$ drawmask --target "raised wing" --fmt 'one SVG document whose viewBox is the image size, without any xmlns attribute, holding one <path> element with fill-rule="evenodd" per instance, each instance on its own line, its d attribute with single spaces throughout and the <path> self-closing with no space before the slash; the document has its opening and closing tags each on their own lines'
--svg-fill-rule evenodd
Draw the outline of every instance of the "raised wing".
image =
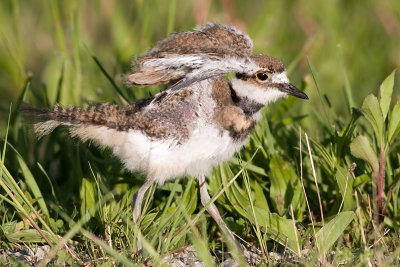
<svg viewBox="0 0 400 267">
<path fill-rule="evenodd" d="M 175 83 L 173 89 L 185 87 L 193 82 L 232 72 L 245 73 L 253 73 L 257 71 L 257 66 L 250 58 L 253 46 L 251 39 L 246 35 L 236 29 L 216 24 L 208 23 L 192 32 L 187 32 L 174 34 L 162 41 L 155 47 L 148 52 L 136 62 L 136 67 L 138 71 L 127 76 L 127 81 L 134 85 L 140 86 Z"/>
</svg>

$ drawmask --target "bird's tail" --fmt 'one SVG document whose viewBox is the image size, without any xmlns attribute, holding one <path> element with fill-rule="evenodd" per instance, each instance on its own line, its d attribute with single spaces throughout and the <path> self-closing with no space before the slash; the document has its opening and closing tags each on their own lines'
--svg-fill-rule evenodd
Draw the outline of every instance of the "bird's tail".
<svg viewBox="0 0 400 267">
<path fill-rule="evenodd" d="M 65 107 L 57 105 L 52 109 L 44 109 L 26 105 L 21 108 L 21 112 L 23 112 L 26 120 L 33 123 L 35 132 L 39 138 L 52 132 L 57 127 L 62 125 L 73 126 L 96 125 L 107 126 L 111 128 L 117 128 L 118 118 L 120 116 L 119 107 L 115 105 L 105 104 L 95 105 L 83 108 L 71 107 Z"/>
</svg>

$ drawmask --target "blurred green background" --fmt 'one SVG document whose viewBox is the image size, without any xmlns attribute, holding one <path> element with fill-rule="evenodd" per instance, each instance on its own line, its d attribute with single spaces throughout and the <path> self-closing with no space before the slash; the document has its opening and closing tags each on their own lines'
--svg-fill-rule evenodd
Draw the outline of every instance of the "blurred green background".
<svg viewBox="0 0 400 267">
<path fill-rule="evenodd" d="M 118 95 L 91 57 L 90 52 L 95 55 L 112 78 L 123 88 L 122 74 L 129 72 L 131 59 L 145 52 L 170 33 L 191 30 L 195 25 L 208 21 L 232 25 L 248 33 L 254 41 L 255 53 L 264 53 L 281 59 L 290 69 L 291 82 L 300 87 L 303 80 L 312 85 L 307 90 L 311 100 L 307 103 L 319 109 L 321 104 L 309 73 L 307 55 L 315 66 L 323 89 L 338 114 L 346 111 L 345 79 L 342 65 L 344 63 L 356 108 L 368 93 L 377 91 L 379 83 L 395 68 L 400 66 L 400 0 L 332 1 L 307 0 L 299 1 L 234 1 L 230 0 L 214 1 L 207 0 L 191 1 L 181 0 L 159 1 L 154 0 L 122 1 L 101 0 L 83 1 L 63 1 L 41 0 L 36 1 L 2 0 L 0 7 L 0 136 L 4 134 L 10 103 L 18 100 L 29 76 L 31 80 L 24 101 L 39 105 L 45 105 L 34 101 L 45 93 L 50 104 L 56 101 L 59 79 L 63 77 L 59 100 L 64 105 L 81 105 L 88 102 L 120 102 Z M 397 99 L 400 92 L 394 92 Z M 343 53 L 341 58 L 338 45 Z M 141 92 L 139 88 L 135 92 Z"/>
</svg>

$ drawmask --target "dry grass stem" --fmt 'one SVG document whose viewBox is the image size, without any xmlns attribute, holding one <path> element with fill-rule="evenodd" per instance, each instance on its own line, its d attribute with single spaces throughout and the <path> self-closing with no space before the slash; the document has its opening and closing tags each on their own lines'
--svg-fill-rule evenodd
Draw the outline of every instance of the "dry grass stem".
<svg viewBox="0 0 400 267">
<path fill-rule="evenodd" d="M 306 140 L 308 151 L 309 153 L 311 166 L 313 175 L 316 188 L 319 203 L 321 218 L 321 222 L 324 227 L 324 217 L 322 203 L 320 194 L 319 189 L 318 182 L 316 174 L 311 150 L 307 133 L 305 133 Z"/>
<path fill-rule="evenodd" d="M 320 249 L 318 241 L 316 237 L 315 224 L 313 218 L 307 195 L 305 189 L 303 177 L 303 170 L 302 151 L 302 146 L 301 137 L 302 135 L 301 128 L 299 128 L 299 141 L 300 159 L 300 176 L 302 187 L 306 202 L 312 226 L 314 238 L 318 251 L 320 251 Z"/>
<path fill-rule="evenodd" d="M 292 221 L 294 233 L 295 233 L 295 237 L 298 251 L 298 256 L 300 259 L 301 255 L 301 251 L 298 237 L 297 233 L 296 224 L 294 216 L 293 207 L 291 203 L 290 205 L 290 209 Z"/>
</svg>

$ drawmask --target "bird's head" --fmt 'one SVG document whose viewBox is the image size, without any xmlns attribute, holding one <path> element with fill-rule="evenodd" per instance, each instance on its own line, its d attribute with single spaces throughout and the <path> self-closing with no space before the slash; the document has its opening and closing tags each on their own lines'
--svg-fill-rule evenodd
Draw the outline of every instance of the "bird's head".
<svg viewBox="0 0 400 267">
<path fill-rule="evenodd" d="M 240 97 L 245 97 L 260 104 L 265 105 L 275 101 L 280 98 L 284 98 L 291 95 L 303 99 L 308 99 L 308 96 L 290 83 L 284 66 L 282 62 L 272 57 L 264 55 L 253 55 L 249 57 L 259 68 L 256 72 L 249 74 L 237 73 L 235 78 L 232 79 L 232 86 L 236 93 Z"/>
</svg>

